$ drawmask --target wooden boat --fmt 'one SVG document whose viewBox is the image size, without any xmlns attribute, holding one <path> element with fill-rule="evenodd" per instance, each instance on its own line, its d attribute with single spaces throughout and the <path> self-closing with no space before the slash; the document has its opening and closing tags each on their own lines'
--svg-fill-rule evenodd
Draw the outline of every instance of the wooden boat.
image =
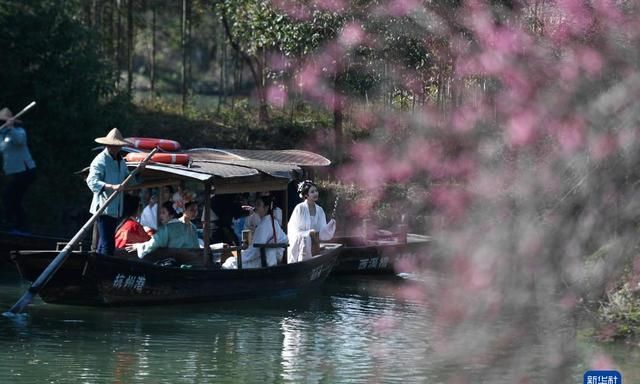
<svg viewBox="0 0 640 384">
<path fill-rule="evenodd" d="M 386 275 L 415 272 L 416 267 L 423 266 L 427 261 L 427 248 L 431 237 L 417 234 L 406 234 L 406 241 L 396 236 L 368 239 L 361 237 L 335 237 L 332 241 L 343 245 L 337 263 L 332 272 L 333 275 L 361 274 L 386 274 Z"/>
<path fill-rule="evenodd" d="M 10 253 L 19 250 L 39 250 L 56 249 L 57 244 L 67 241 L 64 238 L 37 234 L 18 232 L 14 232 L 0 231 L 0 263 L 10 263 Z"/>
<path fill-rule="evenodd" d="M 201 250 L 163 250 L 150 258 L 140 259 L 122 254 L 109 257 L 93 253 L 77 252 L 72 253 L 61 268 L 39 293 L 44 301 L 50 303 L 74 305 L 103 306 L 166 304 L 287 296 L 302 290 L 317 287 L 326 279 L 336 261 L 340 248 L 340 244 L 327 244 L 321 253 L 306 261 L 264 268 L 228 270 L 207 266 L 202 261 Z M 34 281 L 58 253 L 53 251 L 19 251 L 12 256 L 22 276 L 29 281 Z M 153 260 L 160 260 L 165 257 L 171 257 L 178 262 L 172 266 L 155 265 Z"/>
<path fill-rule="evenodd" d="M 211 199 L 205 198 L 203 228 L 204 248 L 191 250 L 177 249 L 162 249 L 148 255 L 142 260 L 123 251 L 110 257 L 79 251 L 71 252 L 65 262 L 47 283 L 39 289 L 38 293 L 46 302 L 63 304 L 105 306 L 197 302 L 285 295 L 316 286 L 324 281 L 336 262 L 341 246 L 335 243 L 324 244 L 313 258 L 299 263 L 286 264 L 252 269 L 221 269 L 210 246 L 209 230 Z M 189 165 L 149 163 L 139 175 L 142 181 L 129 189 L 158 187 L 183 183 L 189 183 L 204 187 L 204 196 L 232 193 L 274 191 L 286 195 L 289 182 L 301 172 L 299 164 L 236 158 L 232 160 L 211 156 L 208 150 L 189 151 L 191 158 Z M 56 251 L 18 251 L 13 258 L 24 279 L 34 281 L 57 255 Z M 170 257 L 176 261 L 166 267 L 154 263 Z M 328 160 L 309 152 L 307 158 Z M 132 168 L 136 163 L 128 163 Z"/>
</svg>

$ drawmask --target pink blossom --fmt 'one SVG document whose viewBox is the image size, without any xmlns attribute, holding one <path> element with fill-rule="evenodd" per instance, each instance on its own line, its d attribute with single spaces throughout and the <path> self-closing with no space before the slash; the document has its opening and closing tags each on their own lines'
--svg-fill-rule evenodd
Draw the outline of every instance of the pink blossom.
<svg viewBox="0 0 640 384">
<path fill-rule="evenodd" d="M 397 291 L 397 295 L 399 299 L 406 301 L 413 302 L 425 302 L 426 298 L 424 287 L 417 285 L 408 285 L 404 287 Z"/>
<path fill-rule="evenodd" d="M 339 37 L 339 41 L 343 46 L 347 47 L 351 47 L 359 45 L 363 41 L 364 37 L 364 31 L 359 23 L 352 22 L 345 25 Z"/>
<path fill-rule="evenodd" d="M 536 139 L 536 125 L 540 123 L 534 111 L 530 110 L 524 110 L 512 116 L 507 126 L 507 142 L 512 146 L 517 147 L 530 144 Z"/>
<path fill-rule="evenodd" d="M 433 205 L 443 211 L 449 218 L 458 219 L 462 217 L 465 212 L 467 204 L 467 195 L 465 191 L 458 187 L 448 187 L 443 186 L 439 187 L 434 187 L 430 199 Z"/>
<path fill-rule="evenodd" d="M 482 106 L 477 107 L 472 105 L 465 105 L 455 111 L 452 119 L 452 125 L 455 131 L 462 132 L 468 132 L 474 129 L 476 124 L 483 116 L 483 110 Z"/>
<path fill-rule="evenodd" d="M 287 96 L 283 86 L 274 85 L 267 88 L 267 100 L 272 106 L 282 108 L 286 104 Z"/>
<path fill-rule="evenodd" d="M 601 134 L 603 135 L 598 135 L 592 138 L 589 143 L 589 148 L 591 153 L 596 160 L 601 160 L 611 155 L 615 152 L 618 147 L 616 137 L 612 134 Z"/>
<path fill-rule="evenodd" d="M 585 131 L 584 122 L 582 119 L 576 118 L 559 123 L 556 129 L 556 134 L 559 142 L 563 150 L 569 153 L 575 152 L 577 150 L 582 147 L 585 141 Z"/>
<path fill-rule="evenodd" d="M 556 2 L 563 13 L 565 19 L 573 33 L 580 34 L 585 32 L 593 23 L 592 15 L 589 9 L 586 7 L 584 2 L 580 0 L 557 0 Z"/>
<path fill-rule="evenodd" d="M 608 354 L 602 353 L 598 353 L 593 356 L 589 365 L 590 369 L 597 370 L 612 370 L 617 368 L 613 359 Z"/>
<path fill-rule="evenodd" d="M 318 9 L 320 9 L 334 12 L 339 11 L 345 8 L 345 4 L 344 1 L 340 0 L 314 0 L 313 3 Z"/>
<path fill-rule="evenodd" d="M 377 123 L 377 115 L 371 111 L 363 108 L 363 109 L 354 110 L 352 119 L 353 119 L 357 127 L 361 129 L 368 130 L 374 127 Z"/>
<path fill-rule="evenodd" d="M 397 322 L 393 317 L 389 316 L 384 316 L 373 322 L 375 323 L 374 324 L 374 331 L 378 333 L 388 333 L 393 330 L 396 326 L 396 322 Z"/>
<path fill-rule="evenodd" d="M 421 4 L 416 0 L 391 0 L 387 6 L 387 9 L 390 15 L 396 17 L 406 16 L 418 8 Z"/>
<path fill-rule="evenodd" d="M 620 10 L 617 6 L 616 1 L 612 0 L 600 0 L 592 4 L 592 5 L 600 18 L 609 22 L 609 24 L 614 25 L 621 24 L 625 22 L 625 18 Z"/>
<path fill-rule="evenodd" d="M 313 64 L 309 64 L 304 66 L 297 76 L 297 83 L 299 87 L 303 90 L 310 90 L 315 88 L 319 82 L 319 78 L 320 68 Z"/>
<path fill-rule="evenodd" d="M 600 73 L 603 68 L 604 64 L 602 56 L 595 49 L 589 48 L 584 48 L 580 50 L 579 49 L 578 54 L 579 60 L 581 67 L 585 70 L 587 74 L 591 75 L 595 75 Z"/>
</svg>

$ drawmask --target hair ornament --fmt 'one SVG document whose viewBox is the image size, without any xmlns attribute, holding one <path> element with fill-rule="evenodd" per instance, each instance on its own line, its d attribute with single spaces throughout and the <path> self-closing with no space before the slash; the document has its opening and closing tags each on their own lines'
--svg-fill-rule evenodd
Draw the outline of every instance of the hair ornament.
<svg viewBox="0 0 640 384">
<path fill-rule="evenodd" d="M 298 182 L 297 191 L 300 198 L 304 198 L 303 193 L 305 186 L 313 184 L 313 182 L 312 181 L 307 179 L 299 183 Z"/>
</svg>

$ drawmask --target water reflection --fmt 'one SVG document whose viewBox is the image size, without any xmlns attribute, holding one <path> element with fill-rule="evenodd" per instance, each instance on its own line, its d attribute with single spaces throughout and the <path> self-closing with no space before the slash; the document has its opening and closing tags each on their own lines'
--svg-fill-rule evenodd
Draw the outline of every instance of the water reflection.
<svg viewBox="0 0 640 384">
<path fill-rule="evenodd" d="M 432 314 L 429 302 L 415 293 L 437 286 L 441 277 L 436 274 L 390 279 L 378 278 L 346 278 L 331 280 L 320 292 L 295 298 L 163 307 L 108 308 L 102 309 L 43 304 L 38 298 L 28 310 L 28 315 L 15 319 L 3 318 L 0 322 L 0 342 L 4 347 L 0 353 L 0 372 L 5 382 L 20 383 L 216 383 L 221 382 L 268 383 L 448 383 L 462 371 L 468 378 L 486 369 L 487 363 L 506 371 L 512 367 L 509 356 L 487 351 L 486 360 L 463 361 L 442 352 L 441 336 L 444 331 Z M 29 287 L 15 276 L 0 274 L 0 305 L 7 309 Z M 505 327 L 499 322 L 492 324 L 479 324 L 465 331 L 476 336 L 485 327 Z M 580 348 L 586 360 L 599 348 L 587 343 Z M 535 371 L 545 359 L 527 361 L 525 369 Z M 509 382 L 508 372 L 496 370 L 496 376 L 505 378 L 491 383 Z M 585 363 L 579 362 L 575 369 L 577 381 L 585 369 Z M 629 365 L 624 366 L 626 377 L 637 377 Z M 457 349 L 473 349 L 474 345 L 446 346 Z M 545 356 L 543 349 L 536 355 Z"/>
<path fill-rule="evenodd" d="M 51 382 L 173 383 L 254 382 L 278 383 L 323 382 L 398 382 L 409 376 L 416 383 L 424 372 L 412 372 L 394 362 L 404 360 L 415 350 L 424 351 L 427 347 L 426 337 L 405 337 L 405 332 L 417 326 L 413 322 L 424 321 L 424 313 L 419 307 L 397 302 L 383 291 L 368 290 L 369 281 L 349 283 L 342 281 L 330 283 L 321 292 L 296 298 L 165 307 L 115 308 L 101 309 L 44 304 L 37 298 L 21 321 L 0 321 L 0 341 L 5 347 L 0 358 L 0 371 L 14 383 Z M 18 279 L 1 275 L 0 305 L 8 308 L 29 286 Z M 397 327 L 398 322 L 406 324 L 405 329 Z M 386 328 L 394 324 L 393 332 Z"/>
</svg>

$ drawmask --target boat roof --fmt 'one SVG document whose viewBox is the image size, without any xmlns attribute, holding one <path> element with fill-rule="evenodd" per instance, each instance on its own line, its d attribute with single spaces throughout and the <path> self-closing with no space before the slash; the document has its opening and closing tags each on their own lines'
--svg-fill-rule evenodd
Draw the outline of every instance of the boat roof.
<svg viewBox="0 0 640 384">
<path fill-rule="evenodd" d="M 293 164 L 300 166 L 327 166 L 331 164 L 331 161 L 320 155 L 312 152 L 301 150 L 259 150 L 237 149 L 223 149 L 197 148 L 184 151 L 194 158 L 200 160 L 225 160 L 232 161 L 237 160 L 241 161 L 246 160 L 252 160 L 278 163 Z"/>
<path fill-rule="evenodd" d="M 301 175 L 302 167 L 317 166 L 328 166 L 331 162 L 322 156 L 311 152 L 299 150 L 234 150 L 203 148 L 186 150 L 182 152 L 190 155 L 190 162 L 186 165 L 155 163 L 149 163 L 141 173 L 143 183 L 135 186 L 135 188 L 156 186 L 169 184 L 176 179 L 193 180 L 205 183 L 210 183 L 217 193 L 228 193 L 286 189 L 287 183 Z M 127 162 L 128 167 L 136 167 L 137 162 Z"/>
</svg>

